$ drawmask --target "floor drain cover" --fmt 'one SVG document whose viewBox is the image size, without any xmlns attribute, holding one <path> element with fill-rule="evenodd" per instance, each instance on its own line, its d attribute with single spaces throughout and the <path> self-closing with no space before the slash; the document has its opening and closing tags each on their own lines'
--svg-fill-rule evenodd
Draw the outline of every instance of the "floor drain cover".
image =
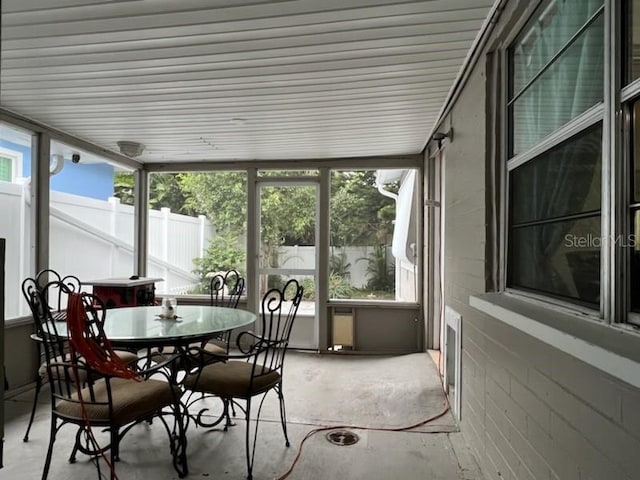
<svg viewBox="0 0 640 480">
<path fill-rule="evenodd" d="M 356 444 L 359 440 L 359 436 L 351 431 L 345 430 L 334 430 L 336 431 L 329 432 L 326 436 L 329 442 L 335 445 L 342 446 L 346 446 Z"/>
</svg>

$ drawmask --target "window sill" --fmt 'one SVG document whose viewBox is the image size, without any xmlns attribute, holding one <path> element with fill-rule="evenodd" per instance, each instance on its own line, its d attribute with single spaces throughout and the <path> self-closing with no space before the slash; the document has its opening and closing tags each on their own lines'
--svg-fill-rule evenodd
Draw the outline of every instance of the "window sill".
<svg viewBox="0 0 640 480">
<path fill-rule="evenodd" d="M 5 328 L 15 328 L 26 325 L 33 325 L 34 323 L 32 316 L 25 316 L 23 317 L 13 317 L 5 320 Z"/>
<path fill-rule="evenodd" d="M 415 309 L 420 305 L 414 302 L 403 302 L 395 300 L 373 299 L 329 299 L 326 306 L 333 307 L 385 307 Z"/>
<path fill-rule="evenodd" d="M 508 293 L 489 293 L 470 297 L 470 305 L 480 311 L 507 324 L 604 372 L 640 389 L 640 334 L 622 327 L 608 325 L 594 321 L 579 314 L 574 315 L 539 304 Z"/>
</svg>

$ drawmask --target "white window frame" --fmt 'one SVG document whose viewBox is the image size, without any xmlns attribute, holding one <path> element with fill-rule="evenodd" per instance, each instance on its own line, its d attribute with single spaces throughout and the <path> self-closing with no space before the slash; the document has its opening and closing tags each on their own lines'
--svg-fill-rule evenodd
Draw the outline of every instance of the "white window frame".
<svg viewBox="0 0 640 480">
<path fill-rule="evenodd" d="M 21 152 L 9 149 L 5 147 L 0 147 L 0 156 L 8 158 L 12 161 L 11 182 L 15 183 L 18 178 L 22 177 L 23 169 L 23 155 Z"/>
<path fill-rule="evenodd" d="M 593 106 L 541 140 L 529 149 L 509 158 L 508 139 L 512 127 L 509 123 L 507 89 L 510 79 L 509 68 L 505 68 L 501 80 L 504 90 L 502 111 L 503 119 L 503 162 L 504 168 L 501 225 L 501 238 L 505 247 L 501 257 L 501 274 L 500 283 L 502 291 L 529 299 L 558 311 L 581 315 L 587 318 L 610 324 L 626 323 L 630 317 L 627 307 L 628 281 L 618 282 L 612 280 L 623 274 L 626 280 L 628 267 L 624 262 L 624 253 L 619 248 L 603 247 L 601 251 L 601 290 L 599 311 L 541 293 L 528 292 L 507 286 L 508 257 L 507 252 L 510 227 L 508 211 L 509 207 L 509 174 L 515 169 L 599 122 L 602 122 L 603 133 L 602 148 L 602 165 L 601 236 L 606 239 L 629 233 L 629 226 L 621 220 L 628 211 L 627 205 L 617 199 L 624 198 L 625 180 L 619 166 L 629 159 L 623 157 L 622 162 L 610 159 L 620 159 L 620 144 L 623 140 L 619 133 L 619 113 L 621 105 L 620 62 L 614 60 L 620 57 L 621 4 L 613 0 L 605 0 L 600 15 L 604 15 L 604 101 Z M 522 30 L 540 10 L 532 7 L 506 40 L 502 55 L 503 65 L 508 66 L 510 49 Z M 623 93 L 631 89 L 636 93 L 640 92 L 640 80 L 628 86 Z"/>
</svg>

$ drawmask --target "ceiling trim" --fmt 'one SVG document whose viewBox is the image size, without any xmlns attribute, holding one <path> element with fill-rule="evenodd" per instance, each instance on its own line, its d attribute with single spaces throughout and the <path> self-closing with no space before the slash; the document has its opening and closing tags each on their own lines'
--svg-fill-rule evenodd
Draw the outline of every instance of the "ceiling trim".
<svg viewBox="0 0 640 480">
<path fill-rule="evenodd" d="M 357 169 L 397 168 L 422 168 L 423 162 L 423 155 L 421 154 L 403 155 L 368 156 L 362 157 L 346 157 L 326 159 L 262 160 L 244 160 L 240 162 L 232 160 L 220 161 L 205 160 L 175 163 L 155 162 L 144 163 L 143 169 L 149 172 L 181 172 L 235 170 L 243 170 L 252 168 L 265 169 L 286 169 L 286 170 L 324 168 Z"/>
</svg>

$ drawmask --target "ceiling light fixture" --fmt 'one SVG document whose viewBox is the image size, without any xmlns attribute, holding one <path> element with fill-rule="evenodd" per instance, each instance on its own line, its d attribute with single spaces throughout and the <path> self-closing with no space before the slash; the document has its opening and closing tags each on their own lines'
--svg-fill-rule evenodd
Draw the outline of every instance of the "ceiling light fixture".
<svg viewBox="0 0 640 480">
<path fill-rule="evenodd" d="M 129 157 L 137 157 L 142 154 L 146 146 L 138 142 L 128 141 L 118 141 L 117 144 L 121 153 Z"/>
</svg>

